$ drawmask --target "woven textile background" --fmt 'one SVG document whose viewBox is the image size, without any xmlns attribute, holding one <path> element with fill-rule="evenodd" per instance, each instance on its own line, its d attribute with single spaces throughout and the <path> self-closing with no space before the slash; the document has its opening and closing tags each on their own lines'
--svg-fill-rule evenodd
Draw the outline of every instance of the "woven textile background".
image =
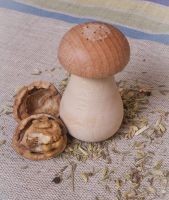
<svg viewBox="0 0 169 200">
<path fill-rule="evenodd" d="M 121 30 L 128 38 L 131 48 L 131 59 L 127 67 L 120 74 L 116 76 L 116 80 L 137 80 L 154 88 L 154 92 L 150 99 L 150 108 L 145 111 L 145 115 L 148 115 L 148 111 L 154 109 L 161 109 L 169 112 L 169 94 L 163 95 L 156 90 L 161 85 L 165 85 L 165 91 L 169 90 L 169 5 L 168 0 L 79 0 L 7 0 L 0 0 L 0 107 L 5 105 L 10 104 L 16 88 L 30 83 L 35 80 L 46 80 L 52 82 L 57 86 L 61 80 L 65 77 L 65 72 L 57 60 L 57 50 L 59 42 L 64 33 L 76 24 L 83 22 L 94 20 L 99 20 L 111 23 Z M 59 158 L 55 158 L 50 160 L 34 162 L 24 159 L 15 153 L 11 146 L 12 136 L 16 126 L 16 123 L 11 115 L 0 115 L 0 126 L 5 128 L 0 129 L 0 140 L 6 140 L 6 144 L 0 146 L 0 200 L 94 200 L 97 195 L 100 199 L 115 200 L 114 190 L 110 193 L 105 191 L 102 185 L 98 184 L 99 177 L 92 177 L 86 185 L 80 177 L 80 172 L 90 170 L 93 166 L 97 168 L 102 168 L 106 165 L 100 160 L 90 160 L 85 163 L 78 164 L 75 179 L 75 191 L 73 192 L 70 178 L 58 185 L 51 183 L 52 179 L 58 171 L 69 163 Z M 169 131 L 167 131 L 163 137 L 159 139 L 160 145 L 155 145 L 151 147 L 156 153 L 156 160 L 164 158 L 164 168 L 169 169 Z M 112 156 L 113 163 L 108 166 L 118 168 L 118 177 L 128 168 L 132 166 L 132 160 L 127 159 L 123 162 L 120 162 L 113 153 Z M 116 141 L 120 150 L 126 150 L 132 141 L 129 140 Z M 162 200 L 169 200 L 169 187 L 166 194 L 155 199 Z M 38 68 L 42 73 L 37 76 L 31 73 Z M 141 136 L 139 136 L 133 140 L 139 140 Z M 55 67 L 56 69 L 52 72 L 49 71 Z M 157 120 L 153 118 L 149 120 Z"/>
</svg>

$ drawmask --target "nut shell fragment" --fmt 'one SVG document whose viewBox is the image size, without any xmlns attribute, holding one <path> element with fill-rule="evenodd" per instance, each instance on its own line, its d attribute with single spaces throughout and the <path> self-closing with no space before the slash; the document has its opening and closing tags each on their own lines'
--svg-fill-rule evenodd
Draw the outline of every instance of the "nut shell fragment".
<svg viewBox="0 0 169 200">
<path fill-rule="evenodd" d="M 17 153 L 28 159 L 35 160 L 43 160 L 48 159 L 59 154 L 65 149 L 67 142 L 67 130 L 65 126 L 61 120 L 45 114 L 39 114 L 35 115 L 32 115 L 29 117 L 25 119 L 20 122 L 13 137 L 12 143 L 13 147 Z"/>
<path fill-rule="evenodd" d="M 25 86 L 16 94 L 13 111 L 15 117 L 18 122 L 34 114 L 39 114 L 43 113 L 51 115 L 55 117 L 58 117 L 59 113 L 59 107 L 61 96 L 53 84 L 43 81 L 37 81 L 27 86 Z"/>
</svg>

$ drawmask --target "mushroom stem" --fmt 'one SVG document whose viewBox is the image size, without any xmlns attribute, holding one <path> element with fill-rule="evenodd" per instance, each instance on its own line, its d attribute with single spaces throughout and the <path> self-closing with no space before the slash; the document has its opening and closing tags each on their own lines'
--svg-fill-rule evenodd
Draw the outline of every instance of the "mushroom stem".
<svg viewBox="0 0 169 200">
<path fill-rule="evenodd" d="M 110 77 L 106 78 L 98 79 L 83 78 L 72 74 L 68 85 L 61 100 L 60 109 L 60 115 L 62 119 L 66 125 L 71 135 L 78 139 L 89 142 L 96 142 L 104 140 L 114 135 L 119 128 L 121 124 L 123 117 L 123 106 L 120 94 L 119 94 L 114 78 Z"/>
</svg>

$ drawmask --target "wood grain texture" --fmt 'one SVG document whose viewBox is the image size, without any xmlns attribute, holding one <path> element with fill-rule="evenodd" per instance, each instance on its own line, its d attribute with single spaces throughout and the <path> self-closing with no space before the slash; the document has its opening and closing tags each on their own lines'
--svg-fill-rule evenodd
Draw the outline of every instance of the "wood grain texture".
<svg viewBox="0 0 169 200">
<path fill-rule="evenodd" d="M 130 49 L 129 44 L 125 36 L 118 30 L 112 26 L 112 25 L 100 22 L 89 22 L 87 23 L 79 24 L 68 31 L 64 36 L 61 41 L 58 52 L 58 57 L 60 62 L 66 70 L 73 74 L 84 77 L 93 78 L 102 78 L 113 75 L 117 73 L 123 69 L 129 61 L 130 53 Z"/>
<path fill-rule="evenodd" d="M 112 136 L 116 133 L 120 126 L 123 118 L 123 103 L 115 82 L 113 78 L 111 77 L 99 79 L 89 78 L 85 78 L 74 75 L 71 75 L 68 85 L 62 97 L 60 105 L 60 117 L 64 122 L 68 130 L 69 134 L 78 139 L 82 141 L 91 142 L 97 142 L 105 140 Z"/>
</svg>

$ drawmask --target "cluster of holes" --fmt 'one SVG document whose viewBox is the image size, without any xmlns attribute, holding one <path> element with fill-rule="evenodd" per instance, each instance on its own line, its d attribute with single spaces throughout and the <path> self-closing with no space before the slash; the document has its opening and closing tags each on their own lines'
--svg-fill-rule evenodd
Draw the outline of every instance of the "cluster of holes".
<svg viewBox="0 0 169 200">
<path fill-rule="evenodd" d="M 103 37 L 103 38 L 97 39 L 96 40 L 97 37 L 96 33 L 97 35 L 97 31 L 100 29 L 105 29 L 106 28 L 102 25 L 99 25 L 97 29 L 96 27 L 96 30 L 95 30 L 91 33 L 96 35 L 96 39 L 95 37 L 95 40 L 102 41 L 104 40 L 102 39 L 105 37 L 106 37 L 108 33 L 109 35 L 109 31 L 107 30 L 103 30 L 105 35 L 105 36 L 100 36 Z M 89 25 L 87 25 L 83 27 L 83 29 L 86 28 L 86 29 L 90 29 Z M 86 36 L 84 32 L 84 29 L 81 33 L 81 34 Z M 90 40 L 90 38 L 88 37 L 86 37 L 86 40 Z M 92 26 L 94 25 L 91 25 L 91 28 L 94 28 Z"/>
</svg>

